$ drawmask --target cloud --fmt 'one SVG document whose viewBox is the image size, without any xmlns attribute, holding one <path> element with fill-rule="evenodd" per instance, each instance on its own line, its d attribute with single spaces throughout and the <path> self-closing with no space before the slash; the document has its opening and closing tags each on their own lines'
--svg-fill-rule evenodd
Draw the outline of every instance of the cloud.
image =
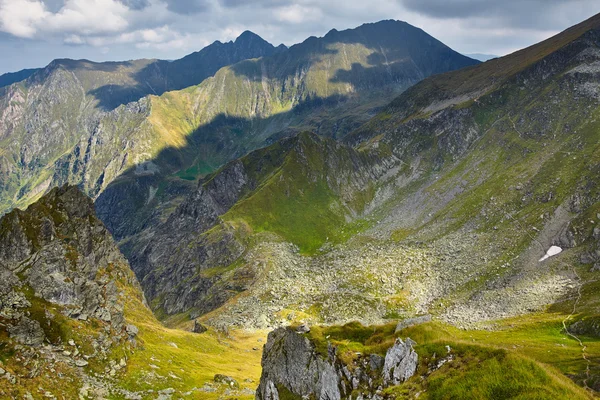
<svg viewBox="0 0 600 400">
<path fill-rule="evenodd" d="M 119 1 L 111 0 L 67 0 L 57 13 L 50 12 L 42 1 L 34 0 L 0 0 L 0 29 L 17 37 L 32 38 L 38 34 L 51 33 L 71 33 L 81 35 L 85 35 L 116 32 L 126 29 L 128 25 L 125 15 L 130 9 Z"/>
<path fill-rule="evenodd" d="M 133 10 L 142 10 L 151 5 L 149 0 L 120 0 L 124 5 Z"/>
<path fill-rule="evenodd" d="M 292 5 L 296 2 L 289 0 L 221 0 L 220 4 L 227 8 L 235 8 L 243 6 L 250 7 L 262 7 L 281 6 Z"/>
<path fill-rule="evenodd" d="M 0 30 L 11 34 L 18 37 L 29 38 L 33 37 L 36 33 L 38 24 L 46 18 L 49 14 L 42 2 L 33 0 L 0 0 Z"/>
<path fill-rule="evenodd" d="M 204 12 L 210 9 L 210 4 L 208 0 L 166 0 L 167 5 L 167 9 L 175 13 L 180 14 L 195 14 L 199 13 Z"/>
<path fill-rule="evenodd" d="M 495 21 L 490 27 L 512 27 L 533 30 L 554 30 L 556 26 L 565 21 L 577 21 L 581 15 L 588 15 L 597 5 L 597 0 L 505 0 L 501 1 L 493 0 L 398 0 L 406 9 L 432 18 L 446 20 L 450 19 L 469 20 L 474 23 L 489 23 Z"/>
<path fill-rule="evenodd" d="M 298 24 L 303 23 L 307 21 L 316 21 L 321 19 L 323 15 L 321 9 L 316 7 L 312 7 L 295 4 L 283 7 L 274 10 L 274 14 L 277 20 L 283 22 L 287 23 Z"/>
</svg>

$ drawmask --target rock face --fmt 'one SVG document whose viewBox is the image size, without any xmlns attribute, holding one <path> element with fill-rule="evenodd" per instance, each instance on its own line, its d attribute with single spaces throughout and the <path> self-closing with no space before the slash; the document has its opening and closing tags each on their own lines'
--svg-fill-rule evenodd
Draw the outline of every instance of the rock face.
<svg viewBox="0 0 600 400">
<path fill-rule="evenodd" d="M 362 398 L 378 398 L 375 392 L 385 387 L 399 384 L 415 374 L 418 357 L 412 347 L 414 343 L 410 338 L 405 341 L 399 339 L 387 352 L 385 360 L 377 354 L 365 355 L 352 366 L 346 364 L 338 357 L 336 348 L 329 345 L 326 355 L 319 354 L 307 337 L 289 328 L 279 328 L 269 334 L 262 358 L 262 376 L 256 394 L 258 400 L 300 399 L 309 398 L 328 400 L 350 399 L 353 391 L 359 393 Z"/>
<path fill-rule="evenodd" d="M 398 338 L 393 346 L 386 353 L 383 369 L 383 381 L 385 386 L 393 385 L 397 385 L 405 381 L 415 374 L 417 366 L 418 357 L 412 346 L 417 343 L 408 338 L 405 342 Z"/>
<path fill-rule="evenodd" d="M 43 343 L 60 344 L 64 339 L 59 332 L 69 320 L 88 321 L 103 327 L 115 340 L 131 338 L 131 328 L 126 326 L 123 313 L 124 299 L 118 281 L 139 289 L 137 282 L 109 233 L 95 216 L 92 201 L 75 187 L 67 186 L 61 188 L 55 188 L 25 211 L 15 210 L 0 219 L 0 276 L 3 284 L 0 288 L 0 318 L 13 341 L 30 346 L 38 346 Z"/>
</svg>

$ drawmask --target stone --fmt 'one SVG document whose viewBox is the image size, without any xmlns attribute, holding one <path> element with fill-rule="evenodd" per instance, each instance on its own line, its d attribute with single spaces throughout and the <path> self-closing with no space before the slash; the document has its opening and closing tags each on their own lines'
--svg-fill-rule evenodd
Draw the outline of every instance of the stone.
<svg viewBox="0 0 600 400">
<path fill-rule="evenodd" d="M 81 359 L 79 359 L 75 361 L 75 365 L 78 367 L 84 367 L 88 365 L 89 364 L 88 361 Z"/>
<path fill-rule="evenodd" d="M 192 332 L 197 333 L 203 333 L 208 331 L 208 328 L 207 328 L 196 320 L 194 320 L 194 325 L 192 329 Z"/>
<path fill-rule="evenodd" d="M 10 326 L 8 327 L 8 331 L 11 337 L 19 343 L 30 346 L 38 346 L 42 344 L 45 338 L 45 334 L 37 320 L 32 320 L 24 316 L 20 320 L 16 325 Z"/>
<path fill-rule="evenodd" d="M 239 389 L 239 383 L 233 378 L 229 376 L 221 374 L 216 374 L 213 379 L 214 381 L 215 382 L 224 384 L 231 388 Z"/>
<path fill-rule="evenodd" d="M 139 331 L 139 330 L 136 326 L 132 324 L 128 324 L 127 326 L 126 324 L 126 333 L 130 336 L 128 337 L 133 338 L 138 335 Z"/>
<path fill-rule="evenodd" d="M 384 358 L 376 354 L 371 354 L 369 357 L 369 366 L 371 370 L 371 371 L 375 371 L 382 370 L 385 362 Z"/>
<path fill-rule="evenodd" d="M 418 357 L 417 353 L 414 350 L 412 345 L 416 343 L 409 338 L 403 341 L 399 338 L 397 338 L 393 346 L 387 351 L 383 368 L 383 381 L 385 386 L 397 385 L 409 379 L 416 372 Z"/>
</svg>

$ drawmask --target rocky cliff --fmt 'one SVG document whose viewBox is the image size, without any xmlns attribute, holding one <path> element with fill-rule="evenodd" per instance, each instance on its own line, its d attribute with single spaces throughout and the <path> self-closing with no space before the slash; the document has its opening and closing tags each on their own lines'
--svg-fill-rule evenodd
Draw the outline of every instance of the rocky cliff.
<svg viewBox="0 0 600 400">
<path fill-rule="evenodd" d="M 321 354 L 306 336 L 290 328 L 279 328 L 269 334 L 268 339 L 263 351 L 262 364 L 263 370 L 256 396 L 257 400 L 271 400 L 312 398 L 322 400 L 357 399 L 381 399 L 382 390 L 390 386 L 397 385 L 407 380 L 415 374 L 419 357 L 413 348 L 414 342 L 408 338 L 404 341 L 399 339 L 386 351 L 385 356 L 376 354 L 361 354 L 350 362 L 340 357 L 335 346 L 328 344 L 326 354 Z"/>
<path fill-rule="evenodd" d="M 101 369 L 107 357 L 119 347 L 124 354 L 134 347 L 138 328 L 125 319 L 125 296 L 142 296 L 136 279 L 109 233 L 95 215 L 92 201 L 74 186 L 53 189 L 25 211 L 15 210 L 0 219 L 0 276 L 3 284 L 0 290 L 0 349 L 2 356 L 2 374 L 9 384 L 0 389 L 2 396 L 15 396 L 33 382 L 49 378 L 57 368 L 63 372 L 63 378 L 54 376 L 56 386 L 60 386 L 60 379 L 81 381 L 88 367 Z M 19 362 L 20 357 L 30 360 L 24 363 Z"/>
</svg>

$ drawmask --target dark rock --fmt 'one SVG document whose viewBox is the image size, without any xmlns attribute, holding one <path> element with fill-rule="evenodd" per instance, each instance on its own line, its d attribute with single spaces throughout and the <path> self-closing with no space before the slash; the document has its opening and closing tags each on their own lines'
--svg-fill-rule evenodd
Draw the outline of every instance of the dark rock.
<svg viewBox="0 0 600 400">
<path fill-rule="evenodd" d="M 208 328 L 207 328 L 196 320 L 194 320 L 194 325 L 192 329 L 192 332 L 197 333 L 203 333 L 208 331 Z"/>
<path fill-rule="evenodd" d="M 256 394 L 257 400 L 279 400 L 282 396 L 295 398 L 336 399 L 349 398 L 352 392 L 358 390 L 366 394 L 366 398 L 377 398 L 377 388 L 372 387 L 375 380 L 383 381 L 385 387 L 404 381 L 415 373 L 417 361 L 417 355 L 411 346 L 415 343 L 408 338 L 405 343 L 399 339 L 388 351 L 385 358 L 375 354 L 360 356 L 356 363 L 351 369 L 338 357 L 336 348 L 329 343 L 326 356 L 317 352 L 314 344 L 305 336 L 289 328 L 279 328 L 269 334 L 263 353 L 261 379 Z"/>
<path fill-rule="evenodd" d="M 13 339 L 22 344 L 30 346 L 38 346 L 42 344 L 45 338 L 45 334 L 37 320 L 32 320 L 27 317 L 23 316 L 16 324 L 8 327 L 8 332 Z"/>
</svg>

